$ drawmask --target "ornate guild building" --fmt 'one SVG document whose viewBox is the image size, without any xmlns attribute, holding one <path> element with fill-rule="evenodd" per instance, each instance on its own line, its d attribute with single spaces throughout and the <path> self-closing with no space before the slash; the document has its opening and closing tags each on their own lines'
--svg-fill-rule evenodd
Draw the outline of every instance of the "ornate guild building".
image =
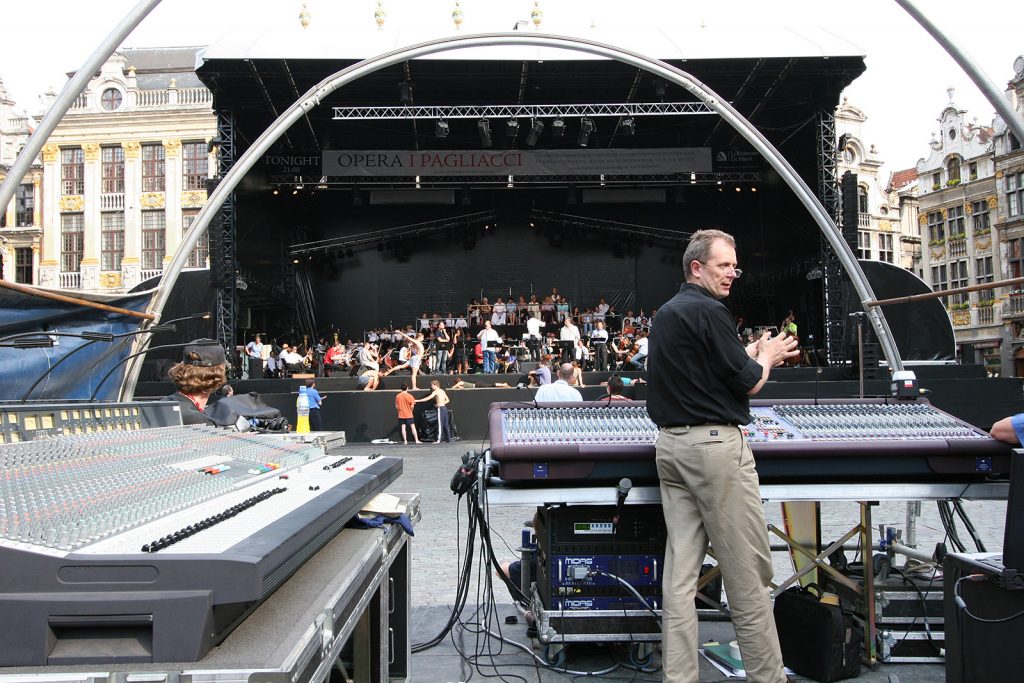
<svg viewBox="0 0 1024 683">
<path fill-rule="evenodd" d="M 857 175 L 858 235 L 856 254 L 858 259 L 884 261 L 918 273 L 920 268 L 920 251 L 921 235 L 916 219 L 916 204 L 906 200 L 881 181 L 880 172 L 883 163 L 874 146 L 866 143 L 864 125 L 868 118 L 864 111 L 851 105 L 845 97 L 836 111 L 836 132 L 842 144 L 842 153 L 837 168 L 838 179 L 848 171 Z"/>
<path fill-rule="evenodd" d="M 1024 152 L 1021 142 L 998 117 L 995 122 L 995 187 L 998 208 L 991 225 L 996 231 L 1002 268 L 997 272 L 1004 278 L 1024 278 Z M 1008 347 L 1003 349 L 1004 366 L 1008 374 L 1013 370 L 1014 376 L 1024 377 L 1024 285 L 1017 285 L 1007 290 L 1000 308 Z M 1017 113 L 1024 118 L 1024 55 L 1014 60 L 1014 79 L 1010 81 L 1007 95 Z"/>
<path fill-rule="evenodd" d="M 0 211 L 0 276 L 6 280 L 26 284 L 34 284 L 39 261 L 42 230 L 41 196 L 42 168 L 37 162 L 31 168 L 16 190 L 14 199 Z M 16 109 L 16 103 L 10 99 L 2 80 L 0 80 L 0 183 L 5 179 L 17 156 L 30 137 L 35 124 L 33 118 Z"/>
<path fill-rule="evenodd" d="M 967 120 L 965 111 L 955 106 L 952 88 L 948 92 L 950 101 L 938 118 L 939 132 L 931 137 L 929 156 L 917 162 L 920 221 L 926 246 L 923 250 L 923 265 L 925 280 L 936 291 L 992 282 L 1000 270 L 999 251 L 995 244 L 992 226 L 997 204 L 993 160 L 993 128 Z M 942 298 L 953 324 L 959 357 L 966 363 L 983 363 L 991 374 L 1001 373 L 1002 324 L 995 306 L 996 290 L 983 290 Z"/>
<path fill-rule="evenodd" d="M 43 148 L 43 243 L 37 283 L 41 286 L 110 293 L 125 291 L 161 273 L 181 241 L 182 235 L 207 200 L 206 183 L 212 155 L 209 144 L 216 131 L 210 90 L 203 86 L 193 71 L 198 48 L 168 48 L 160 49 L 124 49 L 112 55 L 74 103 Z M 189 268 L 207 268 L 209 242 L 204 238 L 190 257 Z"/>
</svg>

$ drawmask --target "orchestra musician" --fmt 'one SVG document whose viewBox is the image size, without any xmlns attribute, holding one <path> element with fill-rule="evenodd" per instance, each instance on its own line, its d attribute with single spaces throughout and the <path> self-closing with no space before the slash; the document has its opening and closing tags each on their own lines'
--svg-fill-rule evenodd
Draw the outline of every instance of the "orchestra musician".
<svg viewBox="0 0 1024 683">
<path fill-rule="evenodd" d="M 799 343 L 798 328 L 795 322 L 795 315 L 793 310 L 789 310 L 787 315 L 780 325 L 780 334 L 793 337 L 797 342 L 799 348 Z M 784 367 L 794 367 L 800 364 L 800 356 L 796 356 L 785 360 Z"/>
</svg>

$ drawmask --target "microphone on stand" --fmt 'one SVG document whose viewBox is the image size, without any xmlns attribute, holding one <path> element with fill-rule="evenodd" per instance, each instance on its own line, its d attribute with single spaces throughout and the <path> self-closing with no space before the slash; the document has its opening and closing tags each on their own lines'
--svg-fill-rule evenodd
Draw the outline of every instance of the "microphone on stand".
<svg viewBox="0 0 1024 683">
<path fill-rule="evenodd" d="M 819 384 L 820 378 L 823 372 L 823 370 L 820 366 L 816 371 L 815 389 L 814 396 L 814 405 L 817 406 L 818 404 L 818 394 Z"/>
<path fill-rule="evenodd" d="M 620 480 L 617 489 L 616 510 L 612 520 L 612 533 L 615 533 L 620 520 L 622 509 L 625 501 L 632 487 L 632 481 L 628 478 L 624 478 Z"/>
</svg>

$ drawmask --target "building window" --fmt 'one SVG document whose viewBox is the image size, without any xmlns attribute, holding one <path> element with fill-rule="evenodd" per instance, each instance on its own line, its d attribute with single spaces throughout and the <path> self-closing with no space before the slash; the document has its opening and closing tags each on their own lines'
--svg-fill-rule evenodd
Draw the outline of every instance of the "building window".
<svg viewBox="0 0 1024 683">
<path fill-rule="evenodd" d="M 994 277 L 993 268 L 993 260 L 990 255 L 985 257 L 980 257 L 975 259 L 976 264 L 975 273 L 975 284 L 983 284 L 993 282 Z M 978 290 L 978 297 L 981 301 L 994 299 L 994 289 Z"/>
<path fill-rule="evenodd" d="M 200 190 L 205 189 L 208 175 L 208 162 L 207 145 L 203 142 L 187 142 L 182 144 L 183 164 L 183 189 L 188 190 Z"/>
<path fill-rule="evenodd" d="M 62 195 L 82 195 L 84 191 L 84 151 L 80 148 L 61 149 L 61 163 Z"/>
<path fill-rule="evenodd" d="M 15 226 L 20 227 L 29 227 L 34 225 L 34 214 L 35 196 L 33 184 L 19 184 L 16 193 L 16 203 Z"/>
<path fill-rule="evenodd" d="M 879 251 L 879 260 L 890 263 L 894 263 L 893 235 L 889 233 L 881 233 L 878 235 Z"/>
<path fill-rule="evenodd" d="M 961 162 L 959 158 L 953 157 L 948 160 L 946 165 L 947 185 L 954 185 L 959 183 L 961 179 L 960 173 L 961 167 Z"/>
<path fill-rule="evenodd" d="M 101 148 L 102 178 L 102 194 L 124 194 L 124 150 L 120 145 Z"/>
<path fill-rule="evenodd" d="M 990 229 L 990 219 L 988 202 L 984 200 L 972 202 L 972 228 L 975 235 L 988 233 Z"/>
<path fill-rule="evenodd" d="M 143 211 L 142 216 L 142 270 L 160 270 L 163 266 L 163 259 L 166 251 L 165 230 L 165 215 L 163 211 Z"/>
<path fill-rule="evenodd" d="M 1006 175 L 1006 192 L 1008 212 L 1008 216 L 1012 217 L 1021 215 L 1024 204 L 1024 172 L 1019 172 Z"/>
<path fill-rule="evenodd" d="M 1024 276 L 1024 238 L 1007 239 L 1007 274 L 1009 278 L 1018 278 Z"/>
<path fill-rule="evenodd" d="M 84 254 L 84 213 L 66 213 L 61 215 L 61 272 L 79 272 L 80 264 Z"/>
<path fill-rule="evenodd" d="M 867 260 L 871 258 L 871 233 L 866 231 L 858 231 L 858 259 Z"/>
<path fill-rule="evenodd" d="M 124 252 L 124 212 L 103 212 L 101 216 L 101 271 L 120 271 Z"/>
<path fill-rule="evenodd" d="M 863 186 L 858 186 L 857 190 L 858 212 L 862 214 L 868 213 L 868 202 L 867 191 Z"/>
<path fill-rule="evenodd" d="M 932 290 L 936 292 L 947 289 L 948 282 L 947 277 L 947 265 L 931 266 Z M 944 306 L 947 305 L 946 297 L 942 297 L 942 302 Z"/>
<path fill-rule="evenodd" d="M 945 240 L 945 223 L 941 212 L 936 211 L 927 213 L 928 234 L 929 239 L 933 244 Z"/>
<path fill-rule="evenodd" d="M 951 207 L 947 210 L 947 233 L 950 239 L 965 235 L 965 227 L 964 208 L 962 205 Z"/>
<path fill-rule="evenodd" d="M 190 268 L 203 268 L 207 267 L 207 260 L 209 256 L 209 230 L 207 229 L 201 237 L 192 251 L 186 266 Z M 183 235 L 186 233 L 198 215 L 200 211 L 199 209 L 186 209 L 182 211 L 182 217 Z"/>
<path fill-rule="evenodd" d="M 973 181 L 978 178 L 978 162 L 970 162 L 968 166 L 969 170 L 969 180 Z"/>
<path fill-rule="evenodd" d="M 936 172 L 932 174 L 932 184 L 933 190 L 938 190 L 941 186 L 941 172 Z"/>
<path fill-rule="evenodd" d="M 950 262 L 950 288 L 954 289 L 967 287 L 969 282 L 967 259 Z M 952 302 L 956 304 L 966 304 L 969 300 L 969 293 L 958 293 L 951 297 Z"/>
<path fill-rule="evenodd" d="M 165 188 L 165 151 L 162 144 L 145 144 L 141 146 L 142 158 L 142 191 L 147 192 L 163 192 Z"/>
<path fill-rule="evenodd" d="M 25 284 L 33 284 L 33 249 L 30 247 L 15 248 L 15 282 Z"/>
<path fill-rule="evenodd" d="M 123 100 L 123 96 L 120 90 L 116 88 L 106 88 L 101 95 L 101 105 L 104 110 L 109 111 L 117 110 L 121 105 Z"/>
</svg>

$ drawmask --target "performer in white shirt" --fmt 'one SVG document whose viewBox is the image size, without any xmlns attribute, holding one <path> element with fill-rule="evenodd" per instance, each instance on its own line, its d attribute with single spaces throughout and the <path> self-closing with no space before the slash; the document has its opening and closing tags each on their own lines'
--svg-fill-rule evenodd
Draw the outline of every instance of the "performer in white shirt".
<svg viewBox="0 0 1024 683">
<path fill-rule="evenodd" d="M 572 342 L 571 345 L 562 344 L 562 361 L 568 363 L 573 359 L 574 351 L 573 351 L 581 337 L 579 330 L 575 325 L 571 317 L 566 317 L 564 324 L 560 331 L 560 336 L 559 338 L 561 342 Z"/>
<path fill-rule="evenodd" d="M 598 371 L 606 371 L 608 364 L 608 353 L 607 344 L 609 336 L 602 319 L 596 322 L 596 329 L 590 334 L 590 342 L 592 347 L 594 362 L 594 369 Z"/>
<path fill-rule="evenodd" d="M 493 374 L 496 372 L 496 347 L 501 342 L 501 338 L 493 328 L 490 320 L 484 321 L 484 328 L 478 333 L 477 337 L 481 344 L 481 348 L 483 357 L 484 373 Z"/>
<path fill-rule="evenodd" d="M 535 362 L 540 360 L 540 353 L 542 336 L 541 331 L 543 324 L 539 317 L 539 313 L 531 313 L 526 322 L 527 332 L 527 345 L 530 351 L 531 360 Z"/>
</svg>

